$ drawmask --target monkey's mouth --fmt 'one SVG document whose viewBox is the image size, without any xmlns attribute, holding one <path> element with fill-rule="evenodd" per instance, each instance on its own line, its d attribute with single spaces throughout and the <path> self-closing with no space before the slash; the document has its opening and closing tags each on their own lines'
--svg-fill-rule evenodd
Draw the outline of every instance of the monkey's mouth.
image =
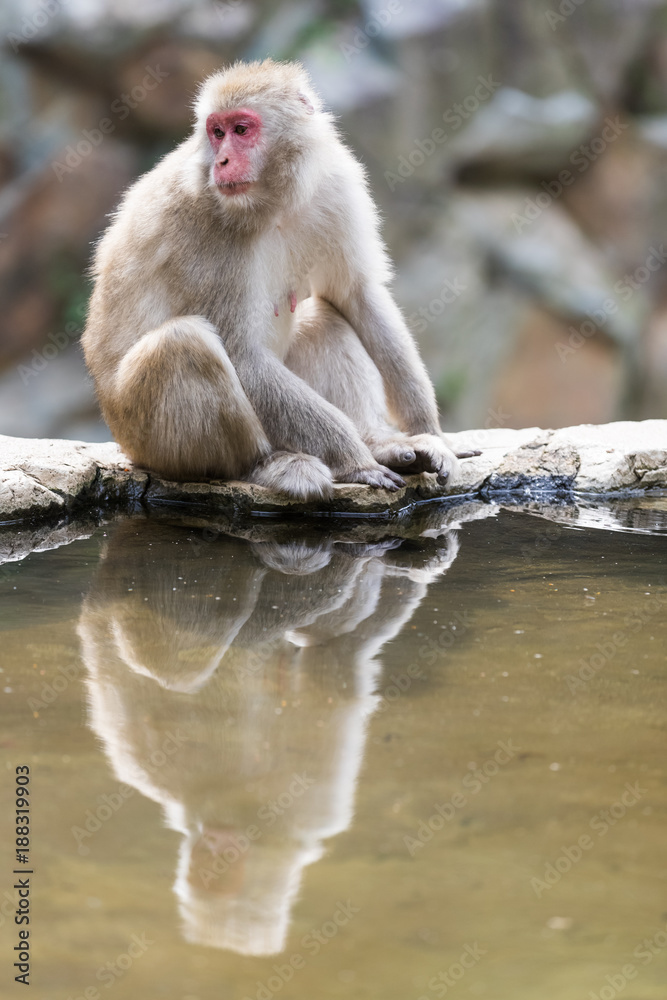
<svg viewBox="0 0 667 1000">
<path fill-rule="evenodd" d="M 246 193 L 252 185 L 252 181 L 247 181 L 245 182 L 240 182 L 218 183 L 217 186 L 221 193 L 227 196 Z"/>
</svg>

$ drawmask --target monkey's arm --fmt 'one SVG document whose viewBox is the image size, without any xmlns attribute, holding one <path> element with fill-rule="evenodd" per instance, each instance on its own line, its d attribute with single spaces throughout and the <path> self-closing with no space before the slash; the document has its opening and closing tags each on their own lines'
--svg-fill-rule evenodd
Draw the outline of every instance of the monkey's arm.
<svg viewBox="0 0 667 1000">
<path fill-rule="evenodd" d="M 396 425 L 409 435 L 441 435 L 434 390 L 415 343 L 398 307 L 386 285 L 391 276 L 392 270 L 379 229 L 379 216 L 357 162 L 343 155 L 340 176 L 332 177 L 328 189 L 318 195 L 316 202 L 319 212 L 330 197 L 336 199 L 336 215 L 328 217 L 327 238 L 322 257 L 311 273 L 312 292 L 331 302 L 354 329 L 382 376 L 388 403 Z"/>
<path fill-rule="evenodd" d="M 394 424 L 409 437 L 409 444 L 416 454 L 415 464 L 402 470 L 408 473 L 435 472 L 444 483 L 457 462 L 440 429 L 435 392 L 412 336 L 387 286 L 391 271 L 384 245 L 380 235 L 378 214 L 365 184 L 334 183 L 337 208 L 336 218 L 329 217 L 328 240 L 322 259 L 313 269 L 311 277 L 312 292 L 331 302 L 353 328 L 382 376 L 387 401 Z"/>
<path fill-rule="evenodd" d="M 415 462 L 402 470 L 406 473 L 435 472 L 440 483 L 445 483 L 456 466 L 456 457 L 466 457 L 468 453 L 454 454 L 440 428 L 435 392 L 413 339 L 391 294 L 383 283 L 357 282 L 343 300 L 333 302 L 354 328 L 362 343 L 380 371 L 392 417 L 397 426 L 408 435 L 408 441 L 417 456 Z"/>
<path fill-rule="evenodd" d="M 382 375 L 388 402 L 393 417 L 400 429 L 411 435 L 428 434 L 441 435 L 434 390 L 414 341 L 390 292 L 383 284 L 358 280 L 344 301 L 333 303 L 346 318 L 357 334 Z"/>
</svg>

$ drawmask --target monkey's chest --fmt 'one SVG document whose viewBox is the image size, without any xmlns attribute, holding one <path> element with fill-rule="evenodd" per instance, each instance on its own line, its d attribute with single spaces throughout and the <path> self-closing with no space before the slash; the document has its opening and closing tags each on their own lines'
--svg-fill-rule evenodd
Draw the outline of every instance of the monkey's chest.
<svg viewBox="0 0 667 1000">
<path fill-rule="evenodd" d="M 293 233 L 286 233 L 277 226 L 266 243 L 260 264 L 261 283 L 263 287 L 262 306 L 270 322 L 271 338 L 270 347 L 282 360 L 287 352 L 296 329 L 296 315 L 297 305 L 311 294 L 309 275 L 312 265 L 312 257 L 303 241 L 299 241 Z"/>
</svg>

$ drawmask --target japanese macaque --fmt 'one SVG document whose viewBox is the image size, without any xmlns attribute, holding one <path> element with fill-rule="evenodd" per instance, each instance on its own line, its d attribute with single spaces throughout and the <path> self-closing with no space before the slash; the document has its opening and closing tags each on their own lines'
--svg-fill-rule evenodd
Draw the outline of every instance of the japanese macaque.
<svg viewBox="0 0 667 1000">
<path fill-rule="evenodd" d="M 93 270 L 96 279 L 83 345 L 105 418 L 121 447 L 135 463 L 172 480 L 245 479 L 305 500 L 328 496 L 334 481 L 361 483 L 396 491 L 404 482 L 399 473 L 433 472 L 445 483 L 457 462 L 440 431 L 434 391 L 409 331 L 386 285 L 392 272 L 378 229 L 378 216 L 361 165 L 342 141 L 299 64 L 267 62 L 235 65 L 208 78 L 199 90 L 193 134 L 131 187 L 96 252 Z"/>
</svg>

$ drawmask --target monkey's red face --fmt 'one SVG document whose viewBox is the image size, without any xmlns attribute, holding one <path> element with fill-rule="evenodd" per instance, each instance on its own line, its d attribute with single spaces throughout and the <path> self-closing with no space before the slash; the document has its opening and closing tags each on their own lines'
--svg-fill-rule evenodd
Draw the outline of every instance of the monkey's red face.
<svg viewBox="0 0 667 1000">
<path fill-rule="evenodd" d="M 206 120 L 207 134 L 214 154 L 213 179 L 222 194 L 230 197 L 247 192 L 256 179 L 257 153 L 262 131 L 262 121 L 259 115 L 247 109 L 211 113 Z"/>
</svg>

